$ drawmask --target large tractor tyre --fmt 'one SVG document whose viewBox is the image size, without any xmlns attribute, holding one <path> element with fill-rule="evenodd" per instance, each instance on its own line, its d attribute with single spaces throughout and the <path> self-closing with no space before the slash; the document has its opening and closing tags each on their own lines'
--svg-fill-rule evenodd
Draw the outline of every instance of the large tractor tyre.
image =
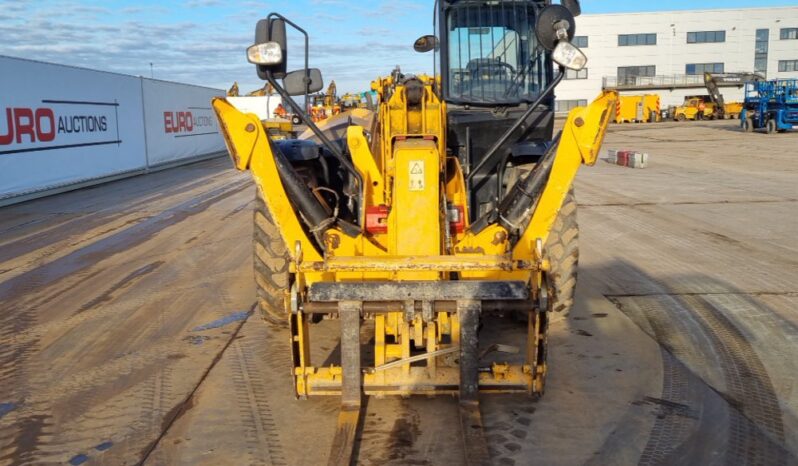
<svg viewBox="0 0 798 466">
<path fill-rule="evenodd" d="M 678 115 L 677 116 L 677 121 L 682 122 L 686 121 L 686 115 L 684 114 L 680 114 Z"/>
<path fill-rule="evenodd" d="M 752 118 L 745 118 L 742 123 L 744 132 L 750 133 L 753 132 L 754 127 Z"/>
<path fill-rule="evenodd" d="M 574 296 L 577 279 L 577 271 L 579 251 L 578 242 L 577 204 L 572 187 L 566 196 L 562 206 L 549 234 L 545 248 L 544 253 L 550 264 L 550 270 L 548 274 L 549 287 L 549 299 L 551 303 L 551 309 L 563 316 L 569 312 L 574 302 Z"/>
<path fill-rule="evenodd" d="M 301 124 L 302 122 L 301 118 L 298 116 L 297 115 L 293 115 L 291 119 L 292 123 L 292 124 L 297 125 Z"/>
<path fill-rule="evenodd" d="M 267 208 L 259 188 L 256 197 L 256 203 L 253 216 L 254 220 L 254 271 L 257 295 L 257 306 L 262 318 L 268 322 L 282 326 L 287 326 L 287 315 L 285 303 L 285 297 L 290 285 L 288 266 L 289 262 L 289 254 L 279 233 L 278 227 L 273 220 Z"/>
</svg>

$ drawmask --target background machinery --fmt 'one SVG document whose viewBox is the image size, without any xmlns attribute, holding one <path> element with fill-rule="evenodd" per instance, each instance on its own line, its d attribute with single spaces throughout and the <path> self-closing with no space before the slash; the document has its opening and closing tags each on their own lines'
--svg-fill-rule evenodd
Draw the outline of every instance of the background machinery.
<svg viewBox="0 0 798 466">
<path fill-rule="evenodd" d="M 798 125 L 798 80 L 794 79 L 783 79 L 785 80 L 757 81 L 746 83 L 744 107 L 741 117 L 741 126 L 747 132 L 751 132 L 757 129 L 765 129 L 768 134 L 787 131 Z"/>
<path fill-rule="evenodd" d="M 720 90 L 719 84 L 732 84 L 741 87 L 747 82 L 754 82 L 763 80 L 764 76 L 758 73 L 710 73 L 706 72 L 704 75 L 704 80 L 706 88 L 709 93 L 709 101 L 712 105 L 713 112 L 712 117 L 716 119 L 733 118 L 739 118 L 743 106 L 741 102 L 725 102 L 724 98 Z"/>
<path fill-rule="evenodd" d="M 709 96 L 689 96 L 685 98 L 684 102 L 681 106 L 677 106 L 672 113 L 673 120 L 678 121 L 712 119 L 715 109 L 714 105 L 710 101 Z"/>
<path fill-rule="evenodd" d="M 720 86 L 732 86 L 743 87 L 746 82 L 762 81 L 765 77 L 758 73 L 737 72 L 723 73 L 712 73 L 706 72 L 704 76 L 704 83 L 708 94 L 699 96 L 690 96 L 686 97 L 683 105 L 675 108 L 672 119 L 680 121 L 702 119 L 712 119 L 739 118 L 743 106 L 742 102 L 726 102 L 720 90 Z"/>
<path fill-rule="evenodd" d="M 568 69 L 584 68 L 587 58 L 572 44 L 579 1 L 553 5 L 546 1 L 440 0 L 436 5 L 436 34 L 419 38 L 413 47 L 420 52 L 434 52 L 439 78 L 395 72 L 371 82 L 379 107 L 373 118 L 359 117 L 335 133 L 321 130 L 292 97 L 322 90 L 321 71 L 307 67 L 287 73 L 286 24 L 308 37 L 303 29 L 275 12 L 257 24 L 255 44 L 247 50 L 249 59 L 295 113 L 301 114 L 314 138 L 284 141 L 271 140 L 258 119 L 236 109 L 223 97 L 212 101 L 235 168 L 250 171 L 257 186 L 255 221 L 255 271 L 259 309 L 265 319 L 288 328 L 296 396 L 337 395 L 343 400 L 329 464 L 350 464 L 364 395 L 455 394 L 459 399 L 463 443 L 468 464 L 490 464 L 478 401 L 478 393 L 543 393 L 546 374 L 547 328 L 550 312 L 567 312 L 573 301 L 578 256 L 576 212 L 572 183 L 580 164 L 595 164 L 617 95 L 606 91 L 589 106 L 572 109 L 561 132 L 553 136 L 554 89 Z M 334 321 L 341 353 L 323 363 L 313 362 L 315 328 Z"/>
<path fill-rule="evenodd" d="M 256 91 L 251 92 L 244 96 L 238 95 L 238 86 L 235 82 L 227 94 L 227 102 L 236 107 L 239 111 L 257 116 L 265 130 L 273 139 L 286 139 L 295 137 L 296 133 L 295 125 L 301 121 L 297 115 L 288 114 L 282 104 L 282 98 L 278 95 L 274 95 L 273 90 L 271 94 L 264 92 L 270 84 Z"/>
<path fill-rule="evenodd" d="M 341 105 L 338 99 L 336 86 L 334 81 L 331 81 L 326 93 L 318 93 L 309 96 L 309 102 L 308 106 L 311 119 L 315 122 L 319 122 L 336 115 L 341 112 Z"/>
</svg>

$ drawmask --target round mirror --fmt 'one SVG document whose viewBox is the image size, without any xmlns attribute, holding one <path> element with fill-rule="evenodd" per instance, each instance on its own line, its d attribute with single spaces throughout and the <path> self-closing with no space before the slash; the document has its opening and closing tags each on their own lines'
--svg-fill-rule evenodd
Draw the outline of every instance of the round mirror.
<svg viewBox="0 0 798 466">
<path fill-rule="evenodd" d="M 561 0 L 561 4 L 567 8 L 575 17 L 581 15 L 581 8 L 579 0 Z"/>
<path fill-rule="evenodd" d="M 575 20 L 573 14 L 565 7 L 561 5 L 549 5 L 542 10 L 537 19 L 536 24 L 536 35 L 541 45 L 548 50 L 553 50 L 557 44 L 557 31 L 554 25 L 563 20 L 568 22 L 567 33 L 569 41 L 573 39 L 575 32 Z"/>
</svg>

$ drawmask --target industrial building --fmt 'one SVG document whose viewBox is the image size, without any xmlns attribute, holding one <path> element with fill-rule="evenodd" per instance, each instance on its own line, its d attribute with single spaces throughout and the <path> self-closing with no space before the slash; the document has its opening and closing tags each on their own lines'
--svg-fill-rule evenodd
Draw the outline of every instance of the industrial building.
<svg viewBox="0 0 798 466">
<path fill-rule="evenodd" d="M 577 72 L 569 72 L 557 90 L 557 110 L 562 113 L 573 107 L 587 104 L 604 88 L 618 89 L 622 94 L 659 94 L 663 106 L 682 104 L 685 96 L 706 94 L 703 84 L 703 72 L 760 72 L 768 79 L 798 78 L 798 6 L 792 7 L 696 10 L 638 13 L 598 14 L 580 16 L 577 26 L 575 44 L 583 48 L 588 57 L 587 69 Z M 721 89 L 727 101 L 743 99 L 743 90 L 737 86 Z"/>
</svg>

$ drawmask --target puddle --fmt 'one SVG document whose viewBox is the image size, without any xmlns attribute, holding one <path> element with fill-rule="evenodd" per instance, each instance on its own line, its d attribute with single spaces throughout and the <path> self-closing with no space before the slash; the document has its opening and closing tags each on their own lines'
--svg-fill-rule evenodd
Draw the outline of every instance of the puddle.
<svg viewBox="0 0 798 466">
<path fill-rule="evenodd" d="M 212 329 L 219 328 L 234 322 L 244 320 L 250 315 L 250 311 L 240 311 L 229 315 L 206 324 L 196 327 L 192 331 L 194 332 L 207 330 Z"/>
<path fill-rule="evenodd" d="M 5 415 L 14 410 L 18 407 L 15 403 L 9 403 L 11 402 L 7 403 L 0 403 L 0 419 L 2 419 Z"/>
<path fill-rule="evenodd" d="M 85 454 L 80 454 L 76 455 L 69 460 L 69 464 L 73 466 L 77 466 L 82 464 L 88 461 L 89 457 Z"/>
<path fill-rule="evenodd" d="M 107 450 L 113 446 L 113 443 L 110 441 L 106 441 L 94 447 L 97 451 L 103 451 Z"/>
</svg>

